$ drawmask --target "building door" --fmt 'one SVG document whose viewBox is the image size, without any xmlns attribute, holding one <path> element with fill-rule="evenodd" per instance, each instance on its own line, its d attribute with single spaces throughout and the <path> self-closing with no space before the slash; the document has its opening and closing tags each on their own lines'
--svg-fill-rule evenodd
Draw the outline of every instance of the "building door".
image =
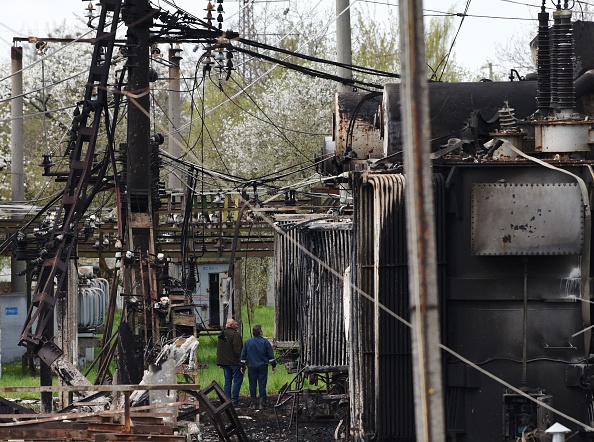
<svg viewBox="0 0 594 442">
<path fill-rule="evenodd" d="M 220 319 L 221 314 L 220 309 L 221 309 L 219 292 L 220 288 L 219 283 L 219 273 L 209 273 L 209 311 L 210 315 L 209 322 L 210 326 L 222 326 Z"/>
</svg>

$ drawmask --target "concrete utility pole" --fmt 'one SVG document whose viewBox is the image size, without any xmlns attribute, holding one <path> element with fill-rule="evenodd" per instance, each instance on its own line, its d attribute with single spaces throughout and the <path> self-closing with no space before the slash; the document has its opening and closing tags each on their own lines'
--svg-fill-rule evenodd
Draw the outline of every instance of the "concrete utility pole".
<svg viewBox="0 0 594 442">
<path fill-rule="evenodd" d="M 23 113 L 23 94 L 22 59 L 23 56 L 22 47 L 13 46 L 11 49 L 11 67 L 12 71 L 11 90 L 12 97 L 11 106 L 11 200 L 20 202 L 24 201 L 24 174 L 23 151 L 24 136 Z M 26 270 L 26 261 L 17 261 L 13 256 L 11 259 L 11 291 L 15 293 L 26 293 L 26 277 L 17 275 Z"/>
<path fill-rule="evenodd" d="M 351 29 L 350 10 L 350 0 L 336 0 L 336 13 L 337 17 L 336 24 L 337 50 L 337 62 L 345 64 L 352 65 Z M 353 78 L 352 70 L 340 66 L 337 71 L 338 76 L 344 78 L 349 79 Z M 345 84 L 339 84 L 338 88 L 338 92 L 352 92 L 354 87 Z"/>
<path fill-rule="evenodd" d="M 55 340 L 57 345 L 62 349 L 65 360 L 66 358 L 75 368 L 78 364 L 78 295 L 79 287 L 78 268 L 76 260 L 69 260 L 67 272 L 67 296 L 58 299 L 56 306 L 56 321 Z M 71 404 L 72 394 L 68 392 L 61 392 L 59 398 L 61 409 Z M 61 378 L 59 378 L 60 385 L 69 385 Z"/>
<path fill-rule="evenodd" d="M 422 8 L 422 0 L 399 0 L 401 68 L 402 79 L 401 92 L 404 145 L 404 168 L 406 176 L 406 206 L 408 245 L 411 325 L 416 431 L 416 440 L 420 442 L 445 442 L 444 413 L 442 387 L 440 335 L 433 198 L 432 170 L 431 166 L 429 136 L 430 132 L 429 111 Z"/>
<path fill-rule="evenodd" d="M 169 91 L 168 110 L 169 122 L 168 127 L 169 133 L 168 146 L 168 150 L 171 155 L 177 158 L 181 156 L 181 136 L 178 131 L 180 127 L 181 120 L 180 97 L 180 62 L 182 58 L 179 54 L 182 50 L 177 43 L 176 47 L 170 48 L 168 56 L 170 64 L 169 69 Z M 181 190 L 182 186 L 182 182 L 179 176 L 179 170 L 177 176 L 173 171 L 169 173 L 168 184 L 169 189 L 174 190 Z"/>
</svg>

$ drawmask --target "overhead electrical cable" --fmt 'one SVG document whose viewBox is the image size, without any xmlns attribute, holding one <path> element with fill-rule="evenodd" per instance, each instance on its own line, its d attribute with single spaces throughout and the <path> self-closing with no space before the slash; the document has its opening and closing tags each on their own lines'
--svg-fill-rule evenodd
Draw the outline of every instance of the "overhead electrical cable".
<svg viewBox="0 0 594 442">
<path fill-rule="evenodd" d="M 402 77 L 398 74 L 379 70 L 358 65 L 343 63 L 317 57 L 311 56 L 293 51 L 270 45 L 256 41 L 243 38 L 238 38 L 233 40 L 233 42 L 240 42 L 246 45 L 274 52 L 280 53 L 305 60 L 322 64 L 326 64 L 332 66 L 346 68 L 355 72 L 393 78 L 400 78 Z M 258 57 L 257 55 L 253 57 Z"/>
<path fill-rule="evenodd" d="M 444 58 L 443 58 L 435 69 L 436 72 L 440 67 L 443 63 L 441 74 L 437 80 L 440 82 L 444 74 L 451 54 L 458 36 L 463 24 L 471 2 L 471 0 L 467 0 L 463 15 L 455 35 L 451 42 L 450 47 L 447 53 Z"/>
<path fill-rule="evenodd" d="M 327 24 L 321 29 L 319 33 L 306 40 L 298 49 L 298 50 L 306 46 L 306 44 L 319 37 L 331 24 L 335 22 L 337 18 L 348 10 L 361 0 L 355 0 L 338 15 L 331 18 Z M 253 80 L 250 84 L 245 87 L 244 90 L 255 85 L 259 82 L 265 77 L 278 67 L 278 65 L 275 65 L 263 73 L 257 78 Z M 209 110 L 209 112 L 205 116 L 222 106 L 226 103 L 226 101 L 216 106 Z M 189 122 L 181 126 L 180 129 L 184 128 L 194 123 L 192 119 Z M 234 93 L 233 98 L 238 96 L 242 93 L 239 92 L 235 94 Z"/>
</svg>

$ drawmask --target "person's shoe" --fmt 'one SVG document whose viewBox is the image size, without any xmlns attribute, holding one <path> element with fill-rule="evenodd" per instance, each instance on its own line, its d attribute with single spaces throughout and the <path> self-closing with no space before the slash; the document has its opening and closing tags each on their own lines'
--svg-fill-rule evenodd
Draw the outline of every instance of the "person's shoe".
<svg viewBox="0 0 594 442">
<path fill-rule="evenodd" d="M 257 399 L 255 398 L 251 398 L 251 405 L 250 403 L 249 409 L 256 410 L 254 409 L 258 409 Z"/>
<path fill-rule="evenodd" d="M 232 402 L 232 404 L 234 407 L 235 408 L 240 408 L 240 404 L 239 401 L 235 401 L 237 402 Z"/>
<path fill-rule="evenodd" d="M 268 407 L 268 401 L 267 397 L 262 397 L 264 398 L 260 398 L 261 404 L 260 402 L 261 408 L 267 409 Z"/>
<path fill-rule="evenodd" d="M 264 404 L 263 399 L 261 396 L 258 401 L 258 409 L 260 409 L 260 410 L 264 408 Z"/>
</svg>

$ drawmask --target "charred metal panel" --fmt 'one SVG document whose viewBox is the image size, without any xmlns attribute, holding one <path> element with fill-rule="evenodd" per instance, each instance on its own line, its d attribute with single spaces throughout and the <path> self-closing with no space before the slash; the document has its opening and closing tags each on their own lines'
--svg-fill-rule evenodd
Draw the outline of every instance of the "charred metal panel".
<svg viewBox="0 0 594 442">
<path fill-rule="evenodd" d="M 357 441 L 372 436 L 379 440 L 415 441 L 412 359 L 410 330 L 379 305 L 405 319 L 409 317 L 408 257 L 404 200 L 405 176 L 400 174 L 352 174 L 352 182 L 355 205 L 353 256 L 353 283 L 362 291 L 353 290 L 351 302 L 350 359 L 351 401 L 351 415 L 353 435 Z M 444 245 L 443 238 L 444 224 L 445 194 L 443 177 L 435 175 L 434 180 L 437 232 L 437 257 L 439 266 L 438 279 L 441 288 L 444 280 Z"/>
<path fill-rule="evenodd" d="M 569 162 L 560 166 L 574 176 L 530 163 L 512 164 L 486 164 L 434 166 L 434 170 L 447 173 L 447 217 L 445 223 L 447 278 L 444 303 L 445 344 L 484 369 L 513 385 L 529 390 L 538 389 L 553 398 L 555 406 L 572 417 L 588 422 L 587 411 L 592 404 L 587 392 L 580 389 L 579 373 L 568 377 L 568 368 L 580 363 L 588 352 L 582 335 L 571 336 L 585 327 L 584 304 L 589 311 L 588 305 L 581 301 L 582 236 L 585 229 L 582 198 L 575 185 L 577 176 L 592 189 L 592 173 L 582 164 Z M 515 440 L 522 435 L 510 434 L 509 439 L 503 438 L 506 417 L 501 410 L 506 388 L 486 376 L 474 373 L 456 358 L 446 355 L 446 415 L 448 433 L 456 435 L 456 441 L 469 442 L 479 440 Z M 548 211 L 536 226 L 557 237 L 567 234 L 558 230 L 572 230 L 576 243 L 562 251 L 578 254 L 538 254 L 543 248 L 539 242 L 531 243 L 525 239 L 519 254 L 477 254 L 476 241 L 498 235 L 498 229 L 530 222 L 535 210 L 541 207 Z M 577 432 L 572 440 L 586 441 L 591 439 L 574 424 L 560 419 L 565 426 Z M 489 193 L 489 202 L 477 202 L 477 191 Z M 526 352 L 525 374 L 523 355 L 524 348 Z M 528 299 L 524 316 L 524 297 Z M 513 214 L 510 206 L 518 207 Z M 521 383 L 525 375 L 526 385 Z"/>
<path fill-rule="evenodd" d="M 335 124 L 334 131 L 335 151 L 337 158 L 349 158 L 363 160 L 370 158 L 379 158 L 383 157 L 383 151 L 379 128 L 379 115 L 381 108 L 381 94 L 374 94 L 355 92 L 348 92 L 335 94 Z"/>
<path fill-rule="evenodd" d="M 287 347 L 296 347 L 300 341 L 301 335 L 299 320 L 304 302 L 308 276 L 305 267 L 305 255 L 301 249 L 304 242 L 304 230 L 301 228 L 317 220 L 327 218 L 328 215 L 275 215 L 277 230 L 275 230 L 274 243 L 275 252 L 273 265 L 274 269 L 275 305 L 275 341 L 278 346 Z"/>
<path fill-rule="evenodd" d="M 436 151 L 441 145 L 446 145 L 449 138 L 476 139 L 483 143 L 492 138 L 489 133 L 499 128 L 498 111 L 506 101 L 515 111 L 515 117 L 521 119 L 526 118 L 536 110 L 537 81 L 519 81 L 514 82 L 434 83 L 428 83 L 429 91 L 432 148 Z M 383 109 L 383 149 L 386 156 L 402 151 L 402 143 L 399 84 L 389 84 L 384 86 Z"/>
<path fill-rule="evenodd" d="M 374 304 L 369 298 L 361 295 L 358 291 L 353 289 L 351 293 L 351 304 L 349 355 L 350 406 L 351 435 L 355 441 L 367 440 L 369 436 L 374 434 L 376 430 L 376 422 L 375 415 L 376 411 L 375 356 L 375 322 Z M 354 212 L 353 227 L 353 267 L 351 271 L 353 286 L 373 299 L 375 291 L 374 262 L 374 245 L 377 240 L 373 227 L 374 212 L 373 207 L 374 189 L 364 182 L 362 174 L 353 172 L 351 187 L 353 191 Z"/>
<path fill-rule="evenodd" d="M 581 253 L 583 241 L 584 215 L 582 198 L 578 183 L 476 183 L 472 187 L 472 252 L 476 255 L 560 255 Z"/>
<path fill-rule="evenodd" d="M 305 256 L 306 282 L 305 301 L 302 310 L 302 365 L 313 366 L 346 366 L 348 362 L 344 327 L 343 292 L 342 276 L 349 265 L 351 256 L 352 224 L 350 220 L 344 221 L 318 221 L 307 225 L 303 233 L 304 247 L 311 253 Z"/>
<path fill-rule="evenodd" d="M 275 310 L 275 328 L 274 335 L 277 342 L 282 346 L 295 346 L 299 341 L 299 331 L 298 320 L 300 306 L 302 302 L 300 288 L 301 275 L 299 273 L 300 254 L 296 244 L 300 243 L 301 230 L 293 228 L 294 222 L 282 221 L 277 224 L 283 233 L 275 231 L 274 240 L 274 247 L 275 251 L 274 260 Z"/>
</svg>

